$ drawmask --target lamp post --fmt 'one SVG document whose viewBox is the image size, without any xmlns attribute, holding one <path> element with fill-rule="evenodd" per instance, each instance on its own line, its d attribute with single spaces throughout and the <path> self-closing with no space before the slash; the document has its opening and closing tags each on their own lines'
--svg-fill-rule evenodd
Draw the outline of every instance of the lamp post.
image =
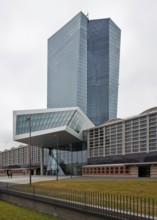
<svg viewBox="0 0 157 220">
<path fill-rule="evenodd" d="M 32 182 L 31 177 L 31 116 L 29 116 L 28 118 L 27 116 L 27 121 L 29 121 L 29 171 L 30 169 L 29 176 L 29 181 L 30 187 Z"/>
<path fill-rule="evenodd" d="M 72 149 L 72 143 L 71 145 L 71 170 L 70 169 L 71 177 L 72 179 L 72 173 L 73 169 L 72 168 L 73 164 L 73 160 L 72 159 L 73 159 L 73 155 L 72 154 L 73 154 Z"/>
<path fill-rule="evenodd" d="M 56 138 L 56 162 L 57 166 L 56 173 L 56 179 L 58 182 L 58 135 L 54 135 Z"/>
</svg>

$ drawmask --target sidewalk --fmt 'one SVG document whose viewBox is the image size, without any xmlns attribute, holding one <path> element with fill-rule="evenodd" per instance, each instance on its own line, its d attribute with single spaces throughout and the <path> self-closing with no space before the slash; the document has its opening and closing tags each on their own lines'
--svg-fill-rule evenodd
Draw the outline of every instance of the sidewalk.
<svg viewBox="0 0 157 220">
<path fill-rule="evenodd" d="M 58 176 L 58 180 L 66 179 L 69 180 L 125 180 L 123 181 L 132 180 L 141 180 L 145 181 L 150 180 L 157 180 L 157 178 L 146 178 L 128 177 L 121 177 L 97 176 L 72 176 L 72 179 L 71 176 Z M 29 175 L 24 175 L 20 176 L 16 175 L 14 176 L 13 174 L 12 178 L 11 178 L 7 176 L 0 176 L 0 182 L 16 183 L 23 184 L 29 184 Z M 56 180 L 56 176 L 50 176 L 42 175 L 44 176 L 36 175 L 32 175 L 32 183 L 35 182 L 45 181 L 54 180 L 54 181 Z"/>
<path fill-rule="evenodd" d="M 26 184 L 28 183 L 29 185 L 29 177 L 28 175 L 24 176 L 16 176 L 18 175 L 14 176 L 11 178 L 9 177 L 8 179 L 8 176 L 0 176 L 0 182 L 16 183 L 21 184 Z M 33 175 L 31 177 L 32 183 L 34 182 L 47 181 L 52 180 L 56 180 L 56 176 L 39 176 L 41 175 L 37 176 Z M 59 181 L 61 178 L 61 180 L 64 179 L 68 179 L 71 177 L 67 176 L 60 176 L 58 177 Z"/>
</svg>

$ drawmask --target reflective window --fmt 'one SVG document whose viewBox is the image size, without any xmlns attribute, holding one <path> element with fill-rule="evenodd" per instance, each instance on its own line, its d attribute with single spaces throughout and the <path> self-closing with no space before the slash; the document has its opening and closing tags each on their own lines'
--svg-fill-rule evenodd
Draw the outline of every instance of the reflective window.
<svg viewBox="0 0 157 220">
<path fill-rule="evenodd" d="M 30 127 L 31 125 L 31 130 L 32 132 L 44 130 L 53 128 L 58 127 L 64 126 L 68 126 L 70 127 L 77 132 L 80 132 L 84 122 L 84 118 L 83 117 L 79 112 L 75 110 L 72 111 L 68 111 L 52 112 L 39 113 L 27 115 L 17 115 L 16 128 L 16 133 L 17 135 L 27 133 L 31 132 L 30 131 Z"/>
</svg>

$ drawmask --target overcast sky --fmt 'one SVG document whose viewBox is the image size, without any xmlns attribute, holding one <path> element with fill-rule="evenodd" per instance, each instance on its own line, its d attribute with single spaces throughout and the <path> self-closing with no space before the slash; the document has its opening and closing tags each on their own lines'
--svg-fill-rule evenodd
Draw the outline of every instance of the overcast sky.
<svg viewBox="0 0 157 220">
<path fill-rule="evenodd" d="M 119 86 L 118 117 L 123 118 L 138 114 L 147 109 L 157 105 L 157 0 L 0 0 L 0 150 L 8 149 L 19 144 L 13 141 L 13 119 L 12 115 L 14 110 L 33 109 L 39 109 L 46 108 L 47 100 L 47 39 L 52 35 L 79 12 L 89 13 L 89 19 L 110 18 L 119 26 L 122 32 L 121 37 L 120 75 Z"/>
</svg>

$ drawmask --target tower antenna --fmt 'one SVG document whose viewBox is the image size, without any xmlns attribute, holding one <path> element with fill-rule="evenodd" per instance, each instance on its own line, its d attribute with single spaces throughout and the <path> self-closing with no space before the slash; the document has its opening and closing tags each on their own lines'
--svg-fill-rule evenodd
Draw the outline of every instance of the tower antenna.
<svg viewBox="0 0 157 220">
<path fill-rule="evenodd" d="M 88 10 L 86 16 L 89 20 L 89 15 Z"/>
</svg>

